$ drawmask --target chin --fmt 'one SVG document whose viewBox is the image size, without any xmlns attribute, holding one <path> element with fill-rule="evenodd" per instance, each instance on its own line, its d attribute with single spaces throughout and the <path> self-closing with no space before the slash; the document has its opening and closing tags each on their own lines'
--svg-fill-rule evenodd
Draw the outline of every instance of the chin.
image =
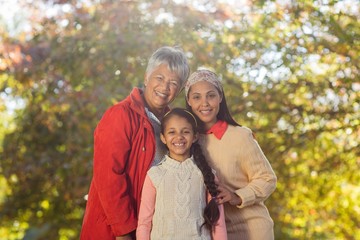
<svg viewBox="0 0 360 240">
<path fill-rule="evenodd" d="M 203 118 L 200 118 L 200 120 L 206 124 L 210 123 L 214 121 L 214 118 L 212 117 L 207 117 Z"/>
<path fill-rule="evenodd" d="M 166 101 L 157 101 L 156 104 L 159 108 L 165 108 L 168 104 L 168 102 Z"/>
</svg>

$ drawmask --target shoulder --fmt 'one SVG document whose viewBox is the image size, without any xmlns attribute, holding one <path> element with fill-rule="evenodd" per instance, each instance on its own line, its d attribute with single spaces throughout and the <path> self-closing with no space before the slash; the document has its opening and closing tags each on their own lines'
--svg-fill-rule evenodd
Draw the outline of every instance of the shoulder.
<svg viewBox="0 0 360 240">
<path fill-rule="evenodd" d="M 142 121 L 142 117 L 131 109 L 126 99 L 112 106 L 107 109 L 98 123 L 95 131 L 98 136 L 102 133 L 106 136 L 110 135 L 111 136 L 126 136 L 130 137 L 130 135 L 138 131 L 141 125 Z"/>
<path fill-rule="evenodd" d="M 106 114 L 124 115 L 127 115 L 132 111 L 130 107 L 130 104 L 126 99 L 110 107 L 106 112 Z"/>
<path fill-rule="evenodd" d="M 152 182 L 153 182 L 154 186 L 158 186 L 161 181 L 167 170 L 161 163 L 158 165 L 152 166 L 148 171 L 147 173 Z"/>
<path fill-rule="evenodd" d="M 103 121 L 107 119 L 111 120 L 122 119 L 120 120 L 129 119 L 143 117 L 145 117 L 145 112 L 144 107 L 141 101 L 136 98 L 136 94 L 134 94 L 135 89 L 133 92 L 124 99 L 123 100 L 108 108 L 103 115 L 101 121 Z"/>
<path fill-rule="evenodd" d="M 121 121 L 129 118 L 131 114 L 130 113 L 131 110 L 122 102 L 119 103 L 114 105 L 108 108 L 103 115 L 98 125 L 103 126 L 107 126 L 113 124 L 118 124 L 121 122 L 129 122 L 127 121 Z"/>
<path fill-rule="evenodd" d="M 119 102 L 110 107 L 106 110 L 105 114 L 127 114 L 130 112 L 132 112 L 144 110 L 145 107 L 141 99 L 141 90 L 137 88 L 134 88 L 131 93 L 122 100 Z"/>
<path fill-rule="evenodd" d="M 236 135 L 234 136 L 249 137 L 253 138 L 253 133 L 251 129 L 247 127 L 243 126 L 240 126 L 228 125 L 228 128 L 226 132 L 231 136 Z"/>
<path fill-rule="evenodd" d="M 151 166 L 149 170 L 148 169 L 148 174 L 151 175 L 152 175 L 162 172 L 164 169 L 161 163 L 157 164 L 159 165 Z"/>
</svg>

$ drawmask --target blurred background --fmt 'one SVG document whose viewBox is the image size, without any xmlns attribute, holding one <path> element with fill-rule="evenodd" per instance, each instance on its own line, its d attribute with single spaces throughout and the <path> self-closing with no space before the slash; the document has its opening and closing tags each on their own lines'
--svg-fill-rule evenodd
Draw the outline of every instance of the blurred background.
<svg viewBox="0 0 360 240">
<path fill-rule="evenodd" d="M 125 97 L 134 86 L 142 86 L 146 63 L 152 52 L 162 45 L 180 45 L 189 57 L 192 71 L 201 66 L 212 68 L 221 76 L 231 111 L 239 123 L 252 129 L 278 177 L 277 189 L 266 202 L 275 224 L 275 239 L 360 239 L 360 71 L 360 1 L 354 0 L 335 1 L 283 0 L 274 1 L 236 0 L 231 1 L 149 0 L 0 0 L 0 239 L 78 239 L 86 202 L 84 197 L 87 193 L 92 175 L 93 131 L 105 110 Z M 182 93 L 171 105 L 184 107 L 184 98 Z"/>
</svg>

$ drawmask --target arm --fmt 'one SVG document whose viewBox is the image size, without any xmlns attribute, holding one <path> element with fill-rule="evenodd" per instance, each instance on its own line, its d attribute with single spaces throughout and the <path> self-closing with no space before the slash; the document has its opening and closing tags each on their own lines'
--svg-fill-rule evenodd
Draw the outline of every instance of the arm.
<svg viewBox="0 0 360 240">
<path fill-rule="evenodd" d="M 145 179 L 143 187 L 140 207 L 139 214 L 138 226 L 136 232 L 136 238 L 139 240 L 150 240 L 150 235 L 152 227 L 152 220 L 155 208 L 156 196 L 156 190 L 148 175 L 147 175 Z"/>
<path fill-rule="evenodd" d="M 219 195 L 218 203 L 228 202 L 232 205 L 236 205 L 241 208 L 266 200 L 276 188 L 276 184 L 277 178 L 269 162 L 265 156 L 257 142 L 253 136 L 251 130 L 246 129 L 245 134 L 242 135 L 244 153 L 240 157 L 243 161 L 244 170 L 249 178 L 249 184 L 245 187 L 231 191 L 222 185 L 220 184 L 218 189 L 221 193 Z"/>
<path fill-rule="evenodd" d="M 244 155 L 244 159 L 246 159 L 245 169 L 247 170 L 249 178 L 249 184 L 244 188 L 239 189 L 235 191 L 236 195 L 240 197 L 242 201 L 237 207 L 245 207 L 265 200 L 272 194 L 276 187 L 277 178 L 270 164 L 257 142 L 254 138 L 251 131 L 252 130 L 248 130 L 247 137 L 245 138 L 245 142 L 247 151 Z"/>
<path fill-rule="evenodd" d="M 110 225 L 115 236 L 120 236 L 125 235 L 136 229 L 137 220 L 133 207 L 134 204 L 129 194 L 128 177 L 125 169 L 127 164 L 131 146 L 130 140 L 131 132 L 131 128 L 129 124 L 129 116 L 123 108 L 113 107 L 106 112 L 96 128 L 94 136 L 94 166 L 93 179 L 96 188 L 99 195 L 100 201 L 105 213 L 107 222 Z"/>
</svg>

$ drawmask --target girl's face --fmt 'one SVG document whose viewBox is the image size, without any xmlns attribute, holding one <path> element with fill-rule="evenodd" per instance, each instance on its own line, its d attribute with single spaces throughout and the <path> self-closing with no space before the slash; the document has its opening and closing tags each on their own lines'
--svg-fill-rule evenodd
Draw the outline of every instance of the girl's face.
<svg viewBox="0 0 360 240">
<path fill-rule="evenodd" d="M 206 130 L 210 129 L 217 121 L 217 115 L 220 108 L 220 104 L 222 100 L 222 97 L 216 87 L 212 84 L 206 81 L 199 81 L 190 87 L 187 100 L 194 114 L 196 114 L 201 121 L 204 122 Z"/>
<path fill-rule="evenodd" d="M 190 150 L 191 146 L 197 139 L 197 134 L 195 134 L 191 124 L 184 118 L 176 115 L 169 117 L 165 125 L 164 133 L 160 135 L 161 141 L 168 147 L 169 151 L 169 156 L 174 159 L 178 161 L 182 161 L 190 157 Z"/>
</svg>

